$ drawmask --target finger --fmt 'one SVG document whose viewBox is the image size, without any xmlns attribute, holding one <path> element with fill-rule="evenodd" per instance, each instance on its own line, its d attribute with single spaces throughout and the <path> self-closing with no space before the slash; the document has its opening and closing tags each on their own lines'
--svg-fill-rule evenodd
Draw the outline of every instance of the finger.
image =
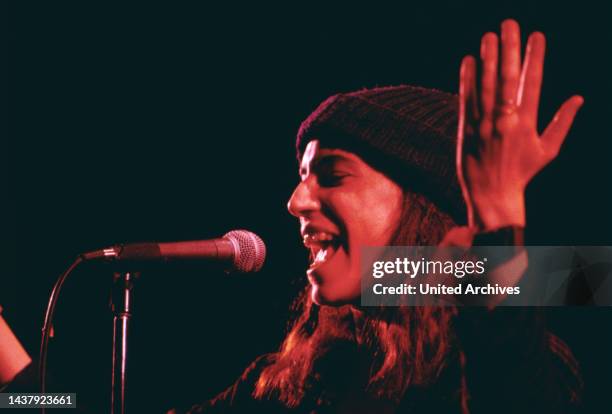
<svg viewBox="0 0 612 414">
<path fill-rule="evenodd" d="M 515 20 L 509 19 L 503 22 L 501 28 L 501 81 L 500 90 L 501 94 L 500 99 L 502 104 L 516 103 L 516 99 L 519 82 L 521 61 L 520 56 L 520 29 L 518 24 Z"/>
<path fill-rule="evenodd" d="M 531 120 L 536 127 L 539 102 L 542 82 L 545 48 L 545 38 L 542 33 L 536 32 L 530 36 L 527 44 L 524 65 L 521 75 L 518 93 L 518 104 L 521 111 L 524 114 Z"/>
<path fill-rule="evenodd" d="M 479 117 L 478 103 L 476 97 L 476 63 L 473 56 L 467 56 L 462 60 L 460 72 L 460 117 L 463 121 L 463 131 L 470 135 L 474 133 L 476 124 Z"/>
<path fill-rule="evenodd" d="M 580 96 L 576 95 L 567 100 L 556 113 L 553 119 L 546 128 L 541 138 L 546 153 L 553 157 L 557 155 L 561 146 L 565 139 L 574 120 L 576 113 L 584 103 L 584 99 Z"/>
<path fill-rule="evenodd" d="M 465 153 L 469 152 L 469 141 L 474 134 L 477 116 L 477 109 L 475 103 L 475 92 L 476 66 L 474 57 L 470 56 L 465 56 L 461 62 L 460 75 L 459 100 L 459 127 L 455 162 L 458 179 L 464 200 L 470 200 L 469 193 L 465 180 L 463 172 L 463 167 Z M 468 201 L 468 222 L 473 222 L 473 213 L 469 206 Z M 466 144 L 466 138 L 469 140 Z"/>
<path fill-rule="evenodd" d="M 487 131 L 482 131 L 482 129 L 492 129 L 493 121 L 493 114 L 495 105 L 498 73 L 498 36 L 494 33 L 488 33 L 483 36 L 481 43 L 481 58 L 483 71 L 481 80 L 481 135 L 488 136 Z"/>
</svg>

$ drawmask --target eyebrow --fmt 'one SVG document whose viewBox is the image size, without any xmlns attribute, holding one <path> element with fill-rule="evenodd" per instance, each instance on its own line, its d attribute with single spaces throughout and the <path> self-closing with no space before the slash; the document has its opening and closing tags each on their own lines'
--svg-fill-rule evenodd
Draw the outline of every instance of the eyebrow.
<svg viewBox="0 0 612 414">
<path fill-rule="evenodd" d="M 315 159 L 311 166 L 311 170 L 315 170 L 323 167 L 331 165 L 337 162 L 347 162 L 354 165 L 355 161 L 348 157 L 341 154 L 325 154 L 320 156 Z M 305 174 L 304 167 L 300 166 L 299 170 L 299 174 L 301 175 Z"/>
</svg>

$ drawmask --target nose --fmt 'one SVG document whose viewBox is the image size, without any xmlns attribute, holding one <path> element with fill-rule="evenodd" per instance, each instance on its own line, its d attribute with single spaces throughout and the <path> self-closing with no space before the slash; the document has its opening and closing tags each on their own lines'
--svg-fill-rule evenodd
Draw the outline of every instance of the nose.
<svg viewBox="0 0 612 414">
<path fill-rule="evenodd" d="M 320 209 L 320 202 L 316 194 L 316 188 L 314 188 L 314 184 L 311 179 L 306 179 L 308 180 L 301 181 L 296 187 L 287 204 L 288 211 L 295 217 L 303 217 L 309 214 L 309 212 L 315 211 Z"/>
</svg>

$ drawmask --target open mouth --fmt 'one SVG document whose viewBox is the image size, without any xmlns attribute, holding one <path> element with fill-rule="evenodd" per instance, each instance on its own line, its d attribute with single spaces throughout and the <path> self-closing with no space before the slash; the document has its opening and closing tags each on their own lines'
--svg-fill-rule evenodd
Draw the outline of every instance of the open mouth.
<svg viewBox="0 0 612 414">
<path fill-rule="evenodd" d="M 305 234 L 303 238 L 304 245 L 310 250 L 310 261 L 309 270 L 314 270 L 330 260 L 341 244 L 339 236 L 323 231 L 314 232 Z"/>
</svg>

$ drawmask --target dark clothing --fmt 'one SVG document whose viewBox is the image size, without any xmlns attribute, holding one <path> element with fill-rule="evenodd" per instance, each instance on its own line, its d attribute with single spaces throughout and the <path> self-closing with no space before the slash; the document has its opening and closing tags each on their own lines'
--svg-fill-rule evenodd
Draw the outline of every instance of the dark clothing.
<svg viewBox="0 0 612 414">
<path fill-rule="evenodd" d="M 361 364 L 350 365 L 347 361 L 359 361 L 358 351 L 343 345 L 325 360 L 335 374 L 329 375 L 324 387 L 339 389 L 354 387 L 352 393 L 344 394 L 341 400 L 323 402 L 316 396 L 307 395 L 298 407 L 291 409 L 274 400 L 255 400 L 251 395 L 261 370 L 274 360 L 274 355 L 264 355 L 251 364 L 235 384 L 206 404 L 192 407 L 189 413 L 297 413 L 322 414 L 343 412 L 360 413 L 462 413 L 461 386 L 464 380 L 468 391 L 467 405 L 470 413 L 528 413 L 537 412 L 572 413 L 576 408 L 581 387 L 577 365 L 567 347 L 555 336 L 544 330 L 536 311 L 528 309 L 501 308 L 491 312 L 481 308 L 463 308 L 455 321 L 458 345 L 465 350 L 465 369 L 461 368 L 459 352 L 451 352 L 438 379 L 428 386 L 411 386 L 399 404 L 373 400 L 355 382 L 367 368 Z"/>
</svg>

